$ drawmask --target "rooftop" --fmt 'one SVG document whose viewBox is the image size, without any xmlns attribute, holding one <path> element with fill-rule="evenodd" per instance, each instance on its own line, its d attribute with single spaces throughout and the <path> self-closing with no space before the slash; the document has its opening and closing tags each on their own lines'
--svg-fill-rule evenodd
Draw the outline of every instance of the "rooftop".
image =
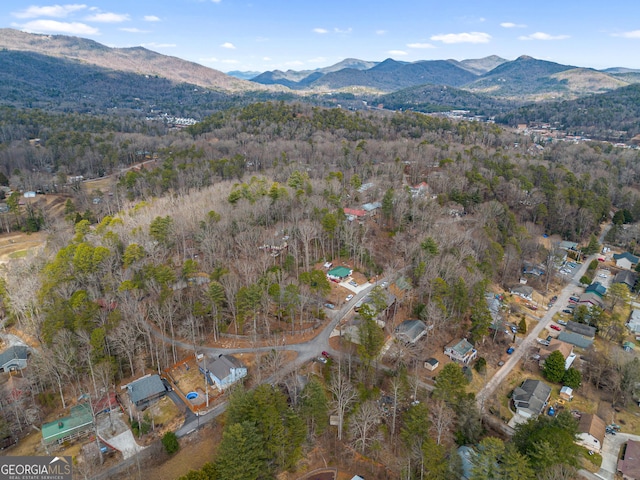
<svg viewBox="0 0 640 480">
<path fill-rule="evenodd" d="M 5 350 L 5 351 L 0 354 L 0 366 L 2 366 L 14 359 L 27 359 L 28 351 L 28 347 L 23 345 L 15 345 Z"/>
<path fill-rule="evenodd" d="M 148 375 L 128 384 L 127 387 L 131 401 L 136 404 L 139 402 L 152 397 L 166 391 L 163 383 L 159 375 Z"/>
<path fill-rule="evenodd" d="M 41 429 L 43 442 L 47 444 L 56 442 L 59 439 L 63 438 L 77 430 L 80 430 L 93 424 L 93 417 L 90 406 L 85 403 L 70 408 L 70 415 L 48 423 L 43 424 Z"/>
<path fill-rule="evenodd" d="M 514 389 L 512 398 L 517 408 L 527 410 L 533 415 L 537 415 L 541 413 L 551 393 L 551 387 L 538 380 L 526 379 L 521 386 Z"/>
<path fill-rule="evenodd" d="M 208 368 L 211 373 L 217 378 L 221 380 L 225 378 L 230 375 L 232 369 L 245 367 L 239 360 L 234 357 L 230 355 L 222 355 L 215 359 L 212 363 Z"/>
<path fill-rule="evenodd" d="M 617 470 L 629 478 L 640 478 L 640 442 L 632 440 L 628 440 L 623 458 L 617 462 Z"/>
<path fill-rule="evenodd" d="M 345 278 L 351 275 L 352 271 L 350 268 L 343 266 L 338 266 L 333 268 L 327 272 L 327 275 L 340 278 Z"/>
</svg>

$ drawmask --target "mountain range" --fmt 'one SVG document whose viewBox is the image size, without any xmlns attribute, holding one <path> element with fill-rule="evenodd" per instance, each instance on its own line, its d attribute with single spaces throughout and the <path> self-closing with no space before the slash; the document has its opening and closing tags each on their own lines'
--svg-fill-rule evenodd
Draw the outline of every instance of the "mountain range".
<svg viewBox="0 0 640 480">
<path fill-rule="evenodd" d="M 597 96 L 600 109 L 637 97 L 638 89 L 626 89 L 640 83 L 640 71 L 621 67 L 598 70 L 540 60 L 525 55 L 510 61 L 494 55 L 480 59 L 401 61 L 390 58 L 380 62 L 348 58 L 333 65 L 313 70 L 256 72 L 234 72 L 234 76 L 176 57 L 163 55 L 141 47 L 111 48 L 89 39 L 59 35 L 36 35 L 9 29 L 0 29 L 0 104 L 22 107 L 35 107 L 66 111 L 103 112 L 112 108 L 125 108 L 149 114 L 161 112 L 199 117 L 231 105 L 266 100 L 299 100 L 327 106 L 341 105 L 355 110 L 378 104 L 390 109 L 429 112 L 457 109 L 470 110 L 476 114 L 499 115 L 506 119 L 541 118 L 547 115 L 559 116 L 560 107 L 514 112 L 516 108 L 529 104 L 545 104 Z M 580 117 L 569 119 L 567 123 L 580 123 Z"/>
</svg>

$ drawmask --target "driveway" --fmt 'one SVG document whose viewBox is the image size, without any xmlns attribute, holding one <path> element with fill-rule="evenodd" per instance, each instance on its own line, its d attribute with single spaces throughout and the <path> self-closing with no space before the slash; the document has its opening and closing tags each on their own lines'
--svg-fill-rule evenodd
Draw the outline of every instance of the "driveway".
<svg viewBox="0 0 640 480">
<path fill-rule="evenodd" d="M 601 453 L 603 459 L 600 470 L 597 473 L 598 476 L 607 480 L 614 480 L 617 469 L 617 463 L 620 450 L 623 444 L 630 440 L 640 441 L 640 435 L 633 435 L 631 434 L 618 432 L 616 435 L 611 435 L 607 434 L 603 443 L 603 447 Z"/>
</svg>

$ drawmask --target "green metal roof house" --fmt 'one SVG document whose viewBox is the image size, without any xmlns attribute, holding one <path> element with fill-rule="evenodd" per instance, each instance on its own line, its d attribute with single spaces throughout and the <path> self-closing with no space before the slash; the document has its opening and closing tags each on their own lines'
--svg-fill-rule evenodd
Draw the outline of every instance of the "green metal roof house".
<svg viewBox="0 0 640 480">
<path fill-rule="evenodd" d="M 43 424 L 41 429 L 42 435 L 42 443 L 46 446 L 64 442 L 87 434 L 93 430 L 94 426 L 92 412 L 89 404 L 84 403 L 71 408 L 69 416 L 59 419 L 55 421 Z"/>
<path fill-rule="evenodd" d="M 334 280 L 341 281 L 350 276 L 353 272 L 350 268 L 342 266 L 338 266 L 333 268 L 327 272 L 327 276 L 330 280 Z"/>
</svg>

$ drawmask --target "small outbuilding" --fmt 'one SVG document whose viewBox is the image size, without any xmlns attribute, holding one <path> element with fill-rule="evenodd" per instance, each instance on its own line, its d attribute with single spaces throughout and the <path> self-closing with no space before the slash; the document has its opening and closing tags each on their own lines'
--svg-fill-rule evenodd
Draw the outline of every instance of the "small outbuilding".
<svg viewBox="0 0 640 480">
<path fill-rule="evenodd" d="M 424 367 L 430 371 L 432 371 L 436 370 L 439 366 L 439 362 L 436 358 L 432 357 L 431 357 L 424 362 Z"/>
<path fill-rule="evenodd" d="M 567 401 L 571 401 L 573 398 L 573 390 L 572 388 L 567 386 L 563 386 L 560 391 L 559 397 Z"/>
</svg>

